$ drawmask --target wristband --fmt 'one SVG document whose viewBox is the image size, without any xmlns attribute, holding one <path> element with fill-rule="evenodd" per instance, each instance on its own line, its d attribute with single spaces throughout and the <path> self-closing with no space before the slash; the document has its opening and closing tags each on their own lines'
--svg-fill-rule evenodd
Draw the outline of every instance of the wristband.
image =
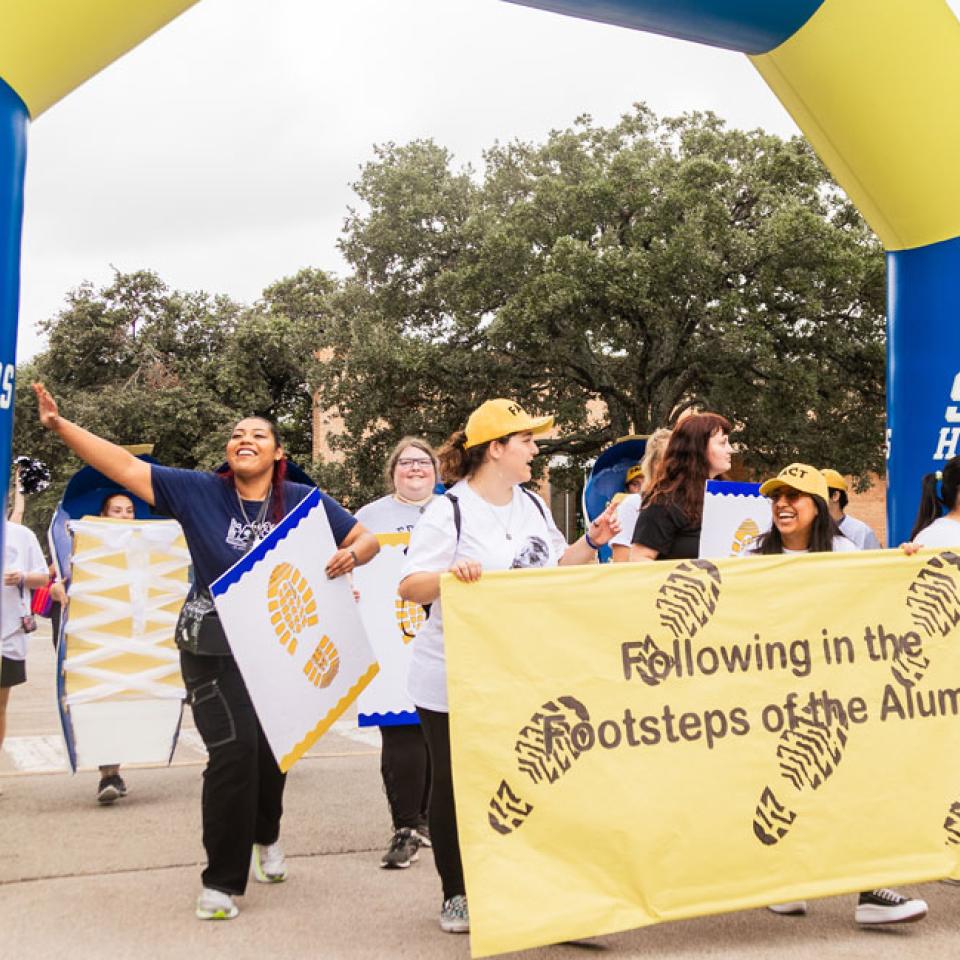
<svg viewBox="0 0 960 960">
<path fill-rule="evenodd" d="M 588 547 L 597 552 L 601 546 L 593 542 L 590 537 L 588 531 L 584 535 L 585 541 Z"/>
</svg>

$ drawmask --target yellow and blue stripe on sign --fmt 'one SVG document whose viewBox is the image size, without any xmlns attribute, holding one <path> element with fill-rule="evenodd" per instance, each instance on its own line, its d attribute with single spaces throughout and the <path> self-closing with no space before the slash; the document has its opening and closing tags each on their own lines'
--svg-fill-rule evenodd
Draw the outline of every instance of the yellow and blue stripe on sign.
<svg viewBox="0 0 960 960">
<path fill-rule="evenodd" d="M 824 0 L 668 0 L 521 0 L 508 1 L 590 20 L 647 31 L 751 54 L 765 53 L 778 46 L 800 29 L 822 4 Z"/>
</svg>

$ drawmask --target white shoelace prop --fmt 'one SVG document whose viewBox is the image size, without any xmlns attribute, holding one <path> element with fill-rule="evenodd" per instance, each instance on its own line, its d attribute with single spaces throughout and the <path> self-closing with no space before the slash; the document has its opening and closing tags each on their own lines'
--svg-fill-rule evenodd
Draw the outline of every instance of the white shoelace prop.
<svg viewBox="0 0 960 960">
<path fill-rule="evenodd" d="M 87 518 L 69 524 L 75 538 L 66 633 L 67 652 L 63 664 L 66 680 L 65 705 L 88 703 L 122 695 L 181 700 L 185 694 L 179 676 L 179 656 L 173 638 L 179 608 L 188 590 L 189 554 L 179 525 L 174 521 L 121 521 Z M 105 663 L 125 655 L 134 655 L 109 666 Z"/>
</svg>

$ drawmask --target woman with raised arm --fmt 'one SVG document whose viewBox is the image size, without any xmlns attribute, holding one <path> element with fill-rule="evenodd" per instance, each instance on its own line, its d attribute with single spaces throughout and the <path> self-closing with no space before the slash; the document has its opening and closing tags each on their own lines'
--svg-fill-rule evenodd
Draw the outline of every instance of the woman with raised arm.
<svg viewBox="0 0 960 960">
<path fill-rule="evenodd" d="M 732 450 L 729 438 L 732 427 L 727 419 L 715 413 L 701 413 L 688 416 L 674 428 L 659 468 L 644 493 L 643 503 L 633 534 L 630 561 L 694 559 L 698 557 L 706 481 L 720 476 L 729 470 L 732 462 Z"/>
<path fill-rule="evenodd" d="M 84 461 L 139 498 L 181 524 L 192 558 L 194 581 L 176 629 L 184 682 L 197 727 L 209 752 L 202 793 L 203 841 L 208 860 L 195 910 L 200 919 L 230 919 L 238 913 L 233 897 L 244 893 L 252 862 L 255 879 L 268 884 L 286 879 L 286 863 L 278 841 L 285 778 L 273 757 L 210 597 L 208 586 L 258 542 L 311 491 L 308 486 L 287 481 L 284 450 L 274 424 L 262 417 L 248 417 L 235 424 L 226 446 L 227 472 L 222 474 L 165 467 L 140 461 L 126 450 L 60 416 L 55 400 L 41 384 L 34 384 L 40 421 Z M 376 539 L 330 496 L 320 494 L 338 548 L 326 565 L 326 574 L 333 579 L 370 560 L 379 549 Z"/>
<path fill-rule="evenodd" d="M 442 480 L 454 483 L 445 496 L 435 498 L 413 531 L 398 590 L 402 599 L 430 606 L 430 616 L 415 637 L 407 690 L 415 703 L 430 755 L 432 782 L 428 816 L 435 861 L 444 892 L 439 924 L 446 933 L 468 933 L 469 920 L 455 813 L 451 765 L 447 687 L 440 580 L 447 571 L 466 584 L 479 580 L 484 571 L 589 563 L 596 561 L 596 550 L 619 530 L 613 505 L 590 524 L 587 534 L 568 546 L 542 499 L 522 486 L 531 480 L 531 462 L 539 451 L 533 436 L 551 428 L 553 417 L 531 417 L 518 404 L 503 398 L 487 401 L 471 414 L 464 429 L 453 434 L 439 452 Z"/>
</svg>

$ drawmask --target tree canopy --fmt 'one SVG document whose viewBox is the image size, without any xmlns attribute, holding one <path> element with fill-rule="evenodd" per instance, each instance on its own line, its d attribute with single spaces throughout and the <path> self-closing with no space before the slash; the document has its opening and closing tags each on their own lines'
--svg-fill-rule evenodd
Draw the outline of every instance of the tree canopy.
<svg viewBox="0 0 960 960">
<path fill-rule="evenodd" d="M 575 467 L 623 434 L 650 432 L 692 405 L 717 410 L 735 421 L 747 464 L 766 471 L 800 458 L 856 474 L 882 469 L 884 373 L 884 264 L 879 244 L 803 139 L 729 129 L 711 113 L 660 119 L 640 105 L 609 129 L 581 116 L 570 129 L 552 132 L 543 144 L 497 144 L 484 154 L 482 172 L 456 167 L 448 151 L 429 140 L 380 146 L 354 186 L 362 205 L 348 217 L 340 246 L 354 273 L 336 296 L 335 320 L 324 327 L 324 341 L 334 356 L 316 375 L 323 403 L 339 408 L 346 422 L 343 476 L 362 486 L 398 435 L 411 431 L 438 440 L 463 423 L 470 410 L 489 396 L 510 395 L 532 409 L 557 414 L 559 438 L 543 443 L 548 452 L 565 455 Z"/>
<path fill-rule="evenodd" d="M 153 272 L 117 273 L 110 284 L 98 290 L 86 282 L 71 294 L 61 314 L 44 324 L 49 347 L 18 372 L 14 450 L 40 458 L 51 467 L 53 481 L 48 492 L 28 502 L 28 519 L 49 515 L 70 476 L 82 465 L 57 439 L 40 428 L 29 384 L 42 379 L 58 400 L 63 415 L 120 444 L 154 443 L 156 459 L 173 466 L 211 468 L 222 462 L 227 435 L 235 420 L 250 415 L 266 416 L 278 424 L 289 454 L 308 469 L 312 458 L 310 355 L 320 337 L 323 315 L 317 304 L 333 290 L 336 282 L 320 270 L 304 270 L 269 287 L 253 307 L 244 307 L 223 296 L 171 291 Z"/>
<path fill-rule="evenodd" d="M 311 465 L 321 484 L 354 508 L 381 493 L 382 464 L 392 443 L 408 432 L 440 443 L 482 400 L 501 395 L 557 417 L 558 436 L 541 444 L 554 457 L 553 480 L 574 487 L 583 464 L 618 437 L 670 424 L 687 407 L 720 411 L 734 422 L 747 465 L 767 473 L 799 458 L 860 476 L 884 470 L 884 263 L 880 245 L 803 140 L 728 128 L 712 113 L 661 119 L 638 104 L 614 126 L 601 127 L 585 116 L 539 143 L 496 143 L 483 156 L 481 170 L 457 166 L 449 151 L 430 140 L 381 145 L 361 171 L 339 243 L 350 272 L 341 280 L 312 268 L 273 283 L 251 307 L 220 296 L 172 291 L 151 271 L 119 274 L 102 290 L 83 283 L 45 328 L 50 346 L 18 375 L 16 451 L 44 459 L 55 472 L 50 492 L 35 506 L 50 507 L 78 463 L 35 422 L 29 382 L 44 379 L 69 417 L 119 443 L 154 442 L 161 462 L 206 468 L 220 462 L 227 428 L 238 417 L 260 413 L 280 423 L 291 456 L 310 465 L 312 396 L 342 416 L 344 431 L 330 440 L 342 461 Z"/>
</svg>

